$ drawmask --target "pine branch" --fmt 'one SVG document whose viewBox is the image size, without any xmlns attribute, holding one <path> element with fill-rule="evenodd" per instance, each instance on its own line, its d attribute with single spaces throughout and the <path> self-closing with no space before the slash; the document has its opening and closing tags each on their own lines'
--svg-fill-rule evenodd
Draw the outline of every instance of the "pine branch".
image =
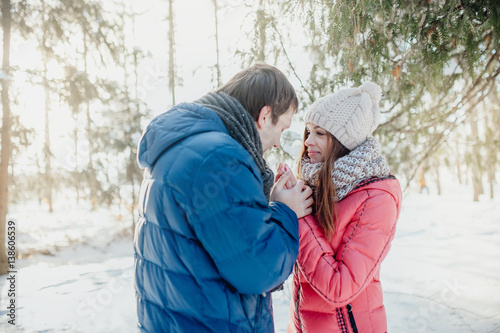
<svg viewBox="0 0 500 333">
<path fill-rule="evenodd" d="M 282 36 L 280 32 L 277 28 L 275 22 L 274 18 L 271 22 L 271 25 L 274 30 L 277 34 L 278 35 L 280 44 L 290 67 L 291 68 L 294 75 L 298 80 L 299 81 L 302 88 L 306 93 L 312 103 L 314 101 L 314 97 L 307 89 L 304 85 L 301 79 L 297 73 L 288 54 L 288 53 L 284 44 Z"/>
<path fill-rule="evenodd" d="M 437 147 L 444 141 L 445 141 L 450 137 L 444 133 L 450 132 L 457 128 L 464 121 L 465 121 L 477 104 L 478 104 L 484 100 L 492 90 L 494 86 L 494 80 L 500 73 L 500 68 L 498 68 L 490 78 L 485 83 L 485 85 L 490 85 L 490 89 L 485 94 L 485 88 L 484 85 L 480 91 L 484 92 L 479 99 L 473 101 L 475 102 L 469 107 L 467 109 L 465 118 L 461 120 L 458 119 L 451 123 L 449 123 L 449 126 L 437 136 L 436 140 L 426 152 L 423 157 L 419 159 L 416 166 L 413 170 L 412 174 L 408 180 L 405 189 L 409 186 L 409 184 L 416 174 L 418 170 L 422 163 L 433 155 L 437 151 Z"/>
</svg>

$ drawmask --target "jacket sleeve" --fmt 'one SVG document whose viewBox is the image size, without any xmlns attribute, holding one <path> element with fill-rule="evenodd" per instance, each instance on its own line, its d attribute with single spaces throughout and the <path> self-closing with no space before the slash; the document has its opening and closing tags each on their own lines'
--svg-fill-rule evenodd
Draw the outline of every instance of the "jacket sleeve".
<svg viewBox="0 0 500 333">
<path fill-rule="evenodd" d="M 372 196 L 363 201 L 358 208 L 359 219 L 351 221 L 342 238 L 341 244 L 336 254 L 332 249 L 331 245 L 326 239 L 321 229 L 312 216 L 307 216 L 299 220 L 299 232 L 300 242 L 299 255 L 297 261 L 300 269 L 308 282 L 321 297 L 336 307 L 344 306 L 354 299 L 370 282 L 375 275 L 379 266 L 389 251 L 390 243 L 394 236 L 396 223 L 399 213 L 395 200 L 389 193 L 381 191 L 372 191 Z"/>
<path fill-rule="evenodd" d="M 267 292 L 284 282 L 291 273 L 298 253 L 298 222 L 296 214 L 284 204 L 275 201 L 269 205 L 264 194 L 261 177 L 252 159 L 246 152 L 242 153 L 235 149 L 221 149 L 206 158 L 201 165 L 193 182 L 188 220 L 200 242 L 211 257 L 222 277 L 241 294 L 258 294 Z"/>
</svg>

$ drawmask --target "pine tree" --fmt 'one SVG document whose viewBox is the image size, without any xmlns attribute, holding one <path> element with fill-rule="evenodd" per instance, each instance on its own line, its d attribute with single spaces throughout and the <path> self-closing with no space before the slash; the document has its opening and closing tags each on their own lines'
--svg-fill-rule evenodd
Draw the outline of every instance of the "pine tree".
<svg viewBox="0 0 500 333">
<path fill-rule="evenodd" d="M 309 41 L 307 47 L 315 61 L 311 66 L 309 78 L 305 85 L 311 97 L 308 103 L 343 86 L 355 86 L 371 79 L 383 87 L 382 123 L 376 133 L 381 141 L 394 172 L 402 172 L 410 181 L 424 161 L 431 159 L 440 146 L 445 144 L 451 133 L 464 123 L 476 103 L 480 103 L 492 90 L 492 84 L 500 73 L 498 50 L 500 38 L 500 8 L 495 1 L 488 0 L 466 1 L 373 1 L 369 0 L 357 1 L 289 1 L 282 1 L 282 18 L 300 20 L 304 23 Z"/>
</svg>

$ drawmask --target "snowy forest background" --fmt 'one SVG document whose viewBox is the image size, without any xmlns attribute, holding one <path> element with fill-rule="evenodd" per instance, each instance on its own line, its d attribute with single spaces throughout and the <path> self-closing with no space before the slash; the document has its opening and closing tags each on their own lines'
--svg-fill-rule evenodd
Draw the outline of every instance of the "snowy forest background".
<svg viewBox="0 0 500 333">
<path fill-rule="evenodd" d="M 383 88 L 382 121 L 375 134 L 380 140 L 394 174 L 399 178 L 406 195 L 398 233 L 383 269 L 390 329 L 397 332 L 500 332 L 500 206 L 498 181 L 500 141 L 500 7 L 495 0 L 447 1 L 376 1 L 198 0 L 194 1 L 1 0 L 2 26 L 0 200 L 0 275 L 6 273 L 6 221 L 17 221 L 17 262 L 21 269 L 18 284 L 20 303 L 18 327 L 7 326 L 5 280 L 0 276 L 0 329 L 27 331 L 135 331 L 131 246 L 142 172 L 136 165 L 136 147 L 143 129 L 152 118 L 179 102 L 191 101 L 221 85 L 235 73 L 259 60 L 278 66 L 290 79 L 300 97 L 299 112 L 291 129 L 283 134 L 282 148 L 270 151 L 266 157 L 273 168 L 281 161 L 294 167 L 303 128 L 302 116 L 309 105 L 318 98 L 341 87 L 358 85 L 370 79 Z M 286 290 L 275 297 L 277 332 L 286 327 L 288 301 Z M 59 309 L 66 315 L 54 317 L 43 310 L 47 299 L 65 305 Z M 424 177 L 429 191 L 418 193 Z"/>
</svg>

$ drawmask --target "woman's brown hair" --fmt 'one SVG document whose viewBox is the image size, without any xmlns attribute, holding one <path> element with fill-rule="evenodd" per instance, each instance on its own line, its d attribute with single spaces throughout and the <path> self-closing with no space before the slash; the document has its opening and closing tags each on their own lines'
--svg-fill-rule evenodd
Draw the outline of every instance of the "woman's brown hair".
<svg viewBox="0 0 500 333">
<path fill-rule="evenodd" d="M 317 222 L 322 228 L 328 240 L 330 240 L 333 233 L 334 233 L 337 216 L 335 197 L 336 193 L 335 187 L 332 178 L 332 171 L 334 163 L 336 160 L 348 154 L 350 151 L 337 140 L 333 135 L 326 131 L 325 131 L 332 143 L 329 150 L 325 153 L 323 166 L 321 168 L 318 173 L 318 181 L 316 185 L 315 206 L 315 211 L 317 215 Z M 309 134 L 307 127 L 306 126 L 304 133 L 303 142 L 298 167 L 298 172 L 299 176 L 302 165 L 302 160 L 307 157 L 307 148 L 305 144 Z"/>
</svg>

